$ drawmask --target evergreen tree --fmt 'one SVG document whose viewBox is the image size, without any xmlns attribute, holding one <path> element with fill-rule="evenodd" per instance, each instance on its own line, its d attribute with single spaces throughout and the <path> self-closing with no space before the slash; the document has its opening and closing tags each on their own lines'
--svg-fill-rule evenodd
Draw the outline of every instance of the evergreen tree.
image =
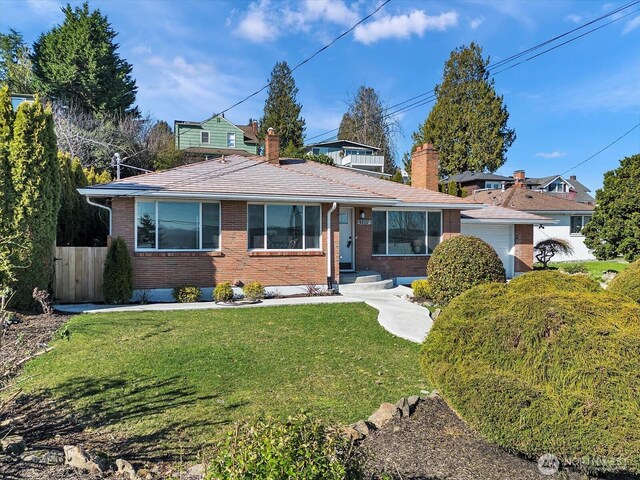
<svg viewBox="0 0 640 480">
<path fill-rule="evenodd" d="M 0 34 L 0 83 L 8 86 L 10 91 L 14 93 L 34 93 L 34 78 L 31 59 L 30 57 L 31 53 L 29 46 L 25 43 L 21 34 L 13 29 L 10 29 L 8 34 Z"/>
<path fill-rule="evenodd" d="M 581 231 L 585 236 L 585 243 L 594 253 L 597 258 L 603 260 L 623 255 L 629 262 L 640 258 L 640 154 L 636 154 L 623 159 L 617 169 L 605 173 L 603 188 L 596 191 L 596 206 L 591 219 Z"/>
<path fill-rule="evenodd" d="M 15 119 L 9 157 L 13 190 L 16 194 L 13 208 L 12 229 L 20 234 L 24 248 L 21 252 L 21 261 L 27 263 L 29 268 L 23 268 L 17 271 L 16 293 L 14 300 L 17 308 L 28 309 L 33 307 L 34 303 L 31 295 L 35 286 L 46 291 L 49 287 L 53 272 L 53 248 L 55 244 L 57 219 L 60 202 L 60 174 L 52 115 L 50 109 L 45 109 L 37 97 L 34 103 L 23 103 L 19 106 Z"/>
<path fill-rule="evenodd" d="M 348 140 L 380 148 L 380 154 L 385 156 L 384 173 L 392 173 L 396 170 L 393 140 L 394 131 L 397 127 L 396 123 L 390 118 L 385 118 L 385 110 L 377 93 L 372 87 L 361 86 L 352 101 L 349 102 L 348 111 L 343 115 L 340 125 L 337 139 L 342 140 Z"/>
<path fill-rule="evenodd" d="M 133 272 L 131 264 L 130 256 L 125 243 L 121 237 L 117 237 L 112 242 L 108 250 L 104 268 L 103 281 L 103 292 L 105 303 L 110 304 L 127 304 L 133 294 Z"/>
<path fill-rule="evenodd" d="M 436 102 L 427 119 L 413 135 L 414 148 L 425 143 L 432 143 L 438 151 L 440 160 L 440 176 L 445 177 L 465 171 L 495 171 L 506 162 L 506 152 L 516 138 L 514 130 L 507 127 L 508 113 L 502 97 L 496 94 L 493 80 L 489 78 L 489 59 L 483 59 L 481 47 L 472 42 L 468 47 L 464 46 L 453 51 L 446 64 L 442 83 L 435 87 Z"/>
<path fill-rule="evenodd" d="M 272 71 L 262 117 L 260 121 L 259 136 L 262 140 L 266 135 L 268 128 L 274 128 L 280 139 L 280 148 L 281 152 L 291 144 L 294 148 L 302 148 L 304 144 L 303 137 L 305 126 L 305 121 L 300 115 L 302 107 L 296 100 L 298 91 L 290 68 L 287 63 L 283 61 L 276 64 Z"/>
<path fill-rule="evenodd" d="M 8 89 L 6 86 L 0 89 L 0 236 L 4 237 L 8 234 L 12 219 L 13 186 L 11 180 L 11 173 L 9 161 L 9 147 L 12 137 L 14 118 L 14 113 Z"/>
<path fill-rule="evenodd" d="M 117 51 L 119 46 L 114 40 L 117 34 L 112 28 L 106 17 L 98 10 L 90 11 L 86 1 L 82 6 L 74 9 L 69 5 L 62 9 L 66 19 L 62 24 L 41 35 L 34 45 L 33 63 L 37 89 L 45 95 L 79 106 L 81 109 L 95 113 L 110 113 L 119 114 L 130 110 L 135 100 L 137 88 L 135 80 L 131 77 L 132 65 L 120 58 Z"/>
</svg>

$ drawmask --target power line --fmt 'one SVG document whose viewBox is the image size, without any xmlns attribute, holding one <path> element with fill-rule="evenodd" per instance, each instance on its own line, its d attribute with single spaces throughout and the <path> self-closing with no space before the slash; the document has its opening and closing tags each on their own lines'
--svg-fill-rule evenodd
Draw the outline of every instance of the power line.
<svg viewBox="0 0 640 480">
<path fill-rule="evenodd" d="M 490 67 L 489 71 L 507 65 L 515 60 L 566 36 L 576 32 L 604 19 L 617 14 L 624 10 L 640 3 L 640 0 L 635 0 L 614 10 L 572 29 L 516 54 L 510 56 L 498 62 Z M 429 90 L 408 99 L 386 108 L 387 113 L 392 108 L 408 103 L 421 97 L 428 96 L 394 111 L 388 113 L 383 116 L 385 119 L 398 114 L 407 112 L 433 102 L 436 98 L 434 90 Z M 639 11 L 638 9 L 616 18 L 611 21 L 599 26 L 584 33 L 529 57 L 517 63 L 491 74 L 491 78 L 505 71 L 527 62 L 542 55 L 576 40 L 618 21 Z M 322 137 L 339 130 L 339 127 L 308 138 L 307 141 Z M 332 136 L 315 143 L 320 143 L 334 137 Z"/>
<path fill-rule="evenodd" d="M 376 9 L 356 23 L 352 27 L 345 31 L 335 38 L 329 43 L 325 45 L 315 52 L 309 57 L 300 62 L 291 69 L 291 73 L 311 60 L 319 54 L 329 48 L 339 40 L 350 33 L 363 23 L 373 16 L 392 0 L 386 0 L 379 5 Z M 270 86 L 271 81 L 259 89 L 227 108 L 217 114 L 221 115 L 243 103 L 262 92 Z"/>
<path fill-rule="evenodd" d="M 589 161 L 615 144 L 634 130 L 639 127 L 640 127 L 640 123 L 638 123 L 629 130 L 623 134 L 615 140 L 597 152 L 586 159 L 577 164 L 565 171 L 560 174 L 562 176 Z"/>
</svg>

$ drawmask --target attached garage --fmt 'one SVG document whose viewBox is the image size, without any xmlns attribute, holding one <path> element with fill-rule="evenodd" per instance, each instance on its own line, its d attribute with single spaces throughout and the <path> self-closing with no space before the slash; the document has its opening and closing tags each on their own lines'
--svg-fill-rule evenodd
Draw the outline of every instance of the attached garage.
<svg viewBox="0 0 640 480">
<path fill-rule="evenodd" d="M 512 278 L 514 275 L 514 253 L 515 249 L 514 240 L 514 225 L 502 225 L 475 223 L 463 223 L 461 225 L 461 233 L 465 235 L 477 237 L 481 239 L 493 247 L 504 264 L 507 278 Z"/>
</svg>

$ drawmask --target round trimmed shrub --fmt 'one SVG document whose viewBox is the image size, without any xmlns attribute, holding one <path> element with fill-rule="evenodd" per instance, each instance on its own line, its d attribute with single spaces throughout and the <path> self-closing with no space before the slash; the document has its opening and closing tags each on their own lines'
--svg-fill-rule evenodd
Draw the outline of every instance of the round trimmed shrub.
<svg viewBox="0 0 640 480">
<path fill-rule="evenodd" d="M 612 279 L 607 288 L 609 291 L 629 297 L 640 304 L 640 259 L 631 264 L 626 269 L 619 273 Z"/>
<path fill-rule="evenodd" d="M 133 294 L 133 270 L 131 264 L 130 256 L 125 242 L 121 237 L 117 237 L 112 241 L 107 253 L 103 274 L 103 284 L 102 288 L 105 303 L 110 304 L 127 304 L 130 300 Z"/>
<path fill-rule="evenodd" d="M 414 300 L 419 301 L 423 301 L 431 299 L 432 295 L 429 280 L 423 279 L 419 279 L 411 283 L 411 287 L 413 291 L 413 296 Z"/>
<path fill-rule="evenodd" d="M 586 279 L 557 272 L 531 272 L 504 285 L 494 283 L 476 287 L 452 300 L 435 322 L 422 347 L 421 364 L 429 383 L 439 390 L 447 402 L 470 426 L 492 442 L 508 450 L 533 457 L 552 452 L 565 463 L 574 462 L 588 471 L 640 473 L 640 344 L 640 305 L 598 287 Z"/>
<path fill-rule="evenodd" d="M 214 456 L 207 469 L 206 480 L 221 479 L 229 480 L 260 479 L 325 480 L 353 480 L 361 478 L 361 471 L 357 456 L 348 439 L 342 437 L 336 429 L 328 427 L 302 413 L 283 421 L 270 418 L 250 423 L 241 424 L 229 434 L 227 440 L 218 444 Z"/>
<path fill-rule="evenodd" d="M 434 250 L 432 255 L 427 264 L 427 274 L 431 288 L 432 299 L 438 304 L 444 305 L 458 295 L 479 284 L 495 282 L 506 282 L 505 267 L 494 249 L 484 241 L 476 237 L 460 235 L 441 242 Z"/>
<path fill-rule="evenodd" d="M 196 286 L 183 286 L 173 288 L 172 295 L 178 303 L 186 303 L 197 302 L 201 299 L 202 292 L 200 288 Z"/>
<path fill-rule="evenodd" d="M 217 285 L 214 290 L 214 300 L 217 302 L 230 302 L 234 299 L 234 294 L 232 286 L 230 282 L 224 282 Z"/>
<path fill-rule="evenodd" d="M 249 300 L 254 300 L 254 301 L 263 299 L 265 296 L 265 290 L 263 286 L 260 282 L 252 282 L 243 286 L 243 293 L 245 297 Z"/>
</svg>

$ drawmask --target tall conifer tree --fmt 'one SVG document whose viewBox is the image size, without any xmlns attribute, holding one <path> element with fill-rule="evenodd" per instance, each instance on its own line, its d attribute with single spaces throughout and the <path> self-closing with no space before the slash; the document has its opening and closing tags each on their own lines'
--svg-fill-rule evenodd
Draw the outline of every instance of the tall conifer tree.
<svg viewBox="0 0 640 480">
<path fill-rule="evenodd" d="M 11 171 L 9 163 L 9 147 L 12 137 L 14 118 L 14 113 L 8 89 L 6 86 L 0 89 L 0 237 L 5 237 L 8 235 L 11 222 L 11 217 L 13 197 L 13 188 L 11 180 Z"/>
<path fill-rule="evenodd" d="M 433 144 L 439 153 L 441 176 L 445 177 L 468 170 L 493 172 L 505 163 L 507 150 L 516 138 L 515 131 L 507 127 L 508 113 L 502 97 L 496 93 L 493 80 L 489 78 L 489 59 L 483 58 L 481 47 L 472 42 L 468 47 L 464 46 L 453 51 L 446 64 L 442 83 L 435 87 L 436 102 L 427 119 L 413 135 L 414 148 L 428 142 Z"/>
<path fill-rule="evenodd" d="M 280 139 L 280 152 L 287 148 L 301 149 L 304 145 L 303 136 L 305 128 L 305 120 L 300 116 L 302 105 L 296 102 L 296 98 L 298 91 L 291 70 L 286 62 L 279 62 L 275 66 L 271 74 L 269 85 L 259 132 L 260 138 L 264 138 L 268 128 L 274 128 Z"/>
</svg>

